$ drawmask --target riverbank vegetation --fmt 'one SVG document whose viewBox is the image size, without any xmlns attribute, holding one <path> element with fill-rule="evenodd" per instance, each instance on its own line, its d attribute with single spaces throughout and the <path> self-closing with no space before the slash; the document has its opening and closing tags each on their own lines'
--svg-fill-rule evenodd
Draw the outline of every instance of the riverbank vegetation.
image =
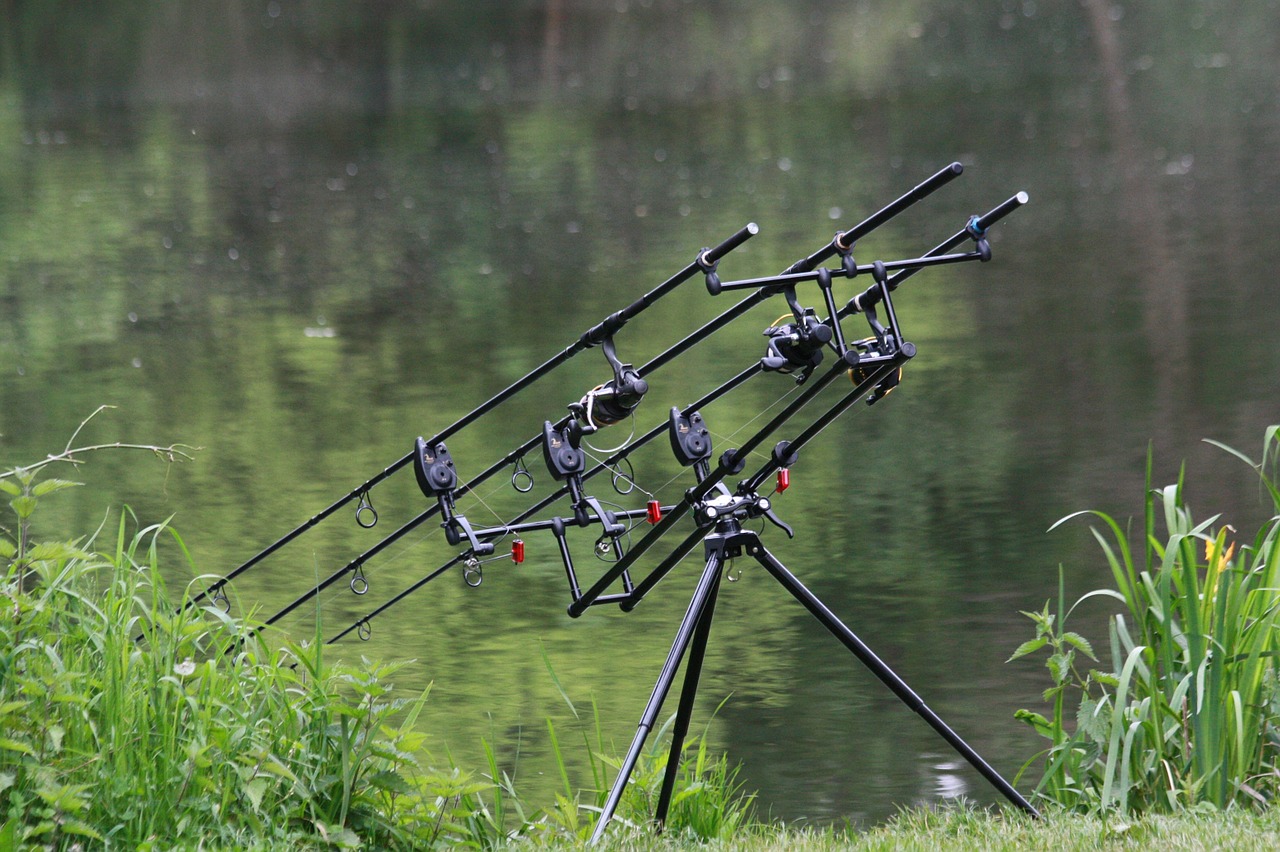
<svg viewBox="0 0 1280 852">
<path fill-rule="evenodd" d="M 577 846 L 585 841 L 617 764 L 599 735 L 585 743 L 593 756 L 594 790 L 577 790 L 563 772 L 563 791 L 541 808 L 524 801 L 495 761 L 473 774 L 427 757 L 429 741 L 414 723 L 429 694 L 396 695 L 397 663 L 330 664 L 322 641 L 275 635 L 212 604 L 195 607 L 188 590 L 170 592 L 160 574 L 161 553 L 191 560 L 180 534 L 165 523 L 143 524 L 126 509 L 82 539 L 39 540 L 31 526 L 41 502 L 75 483 L 46 475 L 47 461 L 0 474 L 11 516 L 0 537 L 0 559 L 7 568 L 0 583 L 0 848 L 419 848 L 446 844 L 489 849 L 510 843 Z M 1148 489 L 1138 549 L 1118 521 L 1097 513 L 1097 537 L 1116 587 L 1090 592 L 1079 601 L 1115 600 L 1122 610 L 1109 620 L 1109 666 L 1086 637 L 1066 628 L 1072 609 L 1064 601 L 1029 614 L 1037 635 L 1016 650 L 1014 659 L 1048 651 L 1050 715 L 1019 714 L 1049 739 L 1035 791 L 1048 819 L 958 808 L 908 811 L 877 828 L 789 826 L 762 820 L 726 758 L 713 756 L 698 737 L 688 744 L 665 835 L 655 836 L 648 827 L 667 758 L 659 735 L 637 768 L 608 844 L 620 848 L 674 848 L 697 842 L 736 848 L 1092 848 L 1099 843 L 1184 849 L 1273 848 L 1280 842 L 1280 816 L 1270 804 L 1280 787 L 1280 699 L 1275 668 L 1280 652 L 1280 494 L 1274 473 L 1280 454 L 1280 427 L 1270 428 L 1259 463 L 1228 449 L 1255 470 L 1277 514 L 1250 540 L 1213 518 L 1196 522 L 1186 504 L 1184 483 Z"/>
<path fill-rule="evenodd" d="M 1187 501 L 1183 478 L 1165 487 L 1152 487 L 1149 458 L 1142 526 L 1135 536 L 1106 513 L 1081 513 L 1063 520 L 1089 515 L 1098 523 L 1093 532 L 1111 570 L 1115 587 L 1090 591 L 1069 608 L 1062 593 L 1056 607 L 1026 613 L 1035 624 L 1036 636 L 1016 649 L 1013 660 L 1045 649 L 1051 684 L 1044 694 L 1052 707 L 1050 716 L 1023 710 L 1019 715 L 1050 741 L 1037 791 L 1068 807 L 1119 813 L 1168 812 L 1204 806 L 1220 809 L 1235 805 L 1270 805 L 1280 791 L 1280 697 L 1276 662 L 1280 655 L 1280 498 L 1274 472 L 1280 459 L 1280 426 L 1266 430 L 1261 462 L 1219 444 L 1258 473 L 1260 491 L 1275 511 L 1253 538 L 1212 516 L 1197 522 Z M 1098 599 L 1120 604 L 1108 623 L 1109 666 L 1086 637 L 1066 628 L 1075 607 Z"/>
<path fill-rule="evenodd" d="M 579 841 L 589 832 L 599 793 L 566 789 L 548 809 L 528 808 L 491 758 L 487 776 L 427 759 L 415 719 L 429 695 L 393 696 L 397 663 L 331 664 L 318 637 L 309 642 L 263 632 L 249 619 L 233 619 L 216 602 L 194 607 L 189 593 L 170 594 L 159 571 L 162 551 L 191 558 L 179 533 L 164 523 L 141 525 L 128 509 L 81 540 L 40 541 L 31 532 L 39 503 L 76 483 L 41 476 L 43 462 L 0 476 L 15 522 L 0 541 L 0 556 L 7 568 L 0 589 L 0 849 L 103 843 L 118 849 L 323 847 L 409 849 L 440 844 L 491 847 L 513 838 Z M 726 837 L 747 820 L 751 797 L 741 795 L 726 759 L 713 757 L 696 737 L 686 751 L 669 821 L 674 836 Z M 619 826 L 648 824 L 665 763 L 663 751 L 650 750 L 619 810 Z M 610 758 L 597 756 L 597 788 L 605 789 Z"/>
</svg>

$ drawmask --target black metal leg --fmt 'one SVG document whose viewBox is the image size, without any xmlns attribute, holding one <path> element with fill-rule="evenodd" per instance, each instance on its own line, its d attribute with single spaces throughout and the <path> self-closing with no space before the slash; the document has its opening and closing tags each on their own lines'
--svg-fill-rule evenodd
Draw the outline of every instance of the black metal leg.
<svg viewBox="0 0 1280 852">
<path fill-rule="evenodd" d="M 886 686 L 911 709 L 925 720 L 938 733 L 1009 801 L 1030 815 L 1040 817 L 1038 811 L 935 713 L 923 701 L 892 669 L 875 655 L 867 645 L 842 622 L 780 562 L 757 541 L 745 549 L 761 564 Z"/>
<path fill-rule="evenodd" d="M 624 611 L 631 611 L 654 586 L 662 579 L 705 538 L 705 530 L 695 529 L 693 533 L 682 542 L 656 567 L 629 592 L 628 600 L 624 601 L 620 608 Z"/>
<path fill-rule="evenodd" d="M 708 553 L 706 565 L 644 712 L 633 740 L 604 806 L 589 843 L 594 845 L 601 838 L 621 799 L 648 734 L 652 729 L 683 657 L 701 620 L 708 601 L 717 587 L 723 561 L 721 555 L 714 550 Z"/>
<path fill-rule="evenodd" d="M 660 831 L 665 823 L 681 758 L 684 739 L 687 735 L 701 671 L 709 636 L 721 577 L 718 573 L 704 610 L 696 626 L 686 665 L 684 683 L 681 690 L 679 705 L 672 732 L 672 740 L 663 782 L 655 812 L 655 821 Z"/>
</svg>

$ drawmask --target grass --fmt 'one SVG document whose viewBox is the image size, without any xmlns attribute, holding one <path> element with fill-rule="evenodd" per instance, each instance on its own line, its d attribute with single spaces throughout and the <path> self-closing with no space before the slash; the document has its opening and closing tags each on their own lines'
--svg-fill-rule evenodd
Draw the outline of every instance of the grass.
<svg viewBox="0 0 1280 852">
<path fill-rule="evenodd" d="M 180 534 L 165 524 L 141 526 L 128 511 L 82 540 L 46 542 L 33 537 L 32 519 L 42 501 L 76 483 L 39 477 L 45 463 L 0 474 L 16 524 L 0 541 L 0 848 L 83 848 L 84 844 L 144 850 L 179 847 L 254 849 L 362 848 L 415 849 L 439 845 L 493 848 L 512 843 L 574 845 L 588 837 L 618 763 L 605 753 L 597 717 L 595 743 L 583 733 L 594 759 L 595 785 L 586 791 L 573 790 L 564 771 L 565 791 L 546 809 L 529 808 L 490 755 L 487 775 L 430 766 L 416 721 L 428 693 L 394 698 L 391 681 L 402 664 L 329 665 L 318 634 L 310 643 L 260 631 L 252 619 L 233 619 L 216 606 L 190 607 L 187 593 L 172 598 L 164 586 L 159 564 L 162 552 L 191 560 Z M 742 795 L 725 758 L 710 756 L 703 740 L 694 736 L 686 746 L 668 822 L 671 836 L 704 839 L 726 837 L 749 819 L 750 797 Z M 619 836 L 649 824 L 668 756 L 660 735 L 637 767 L 615 822 Z"/>
<path fill-rule="evenodd" d="M 413 727 L 427 694 L 393 697 L 396 664 L 331 665 L 323 659 L 323 641 L 295 642 L 210 607 L 194 608 L 165 590 L 159 569 L 161 551 L 191 560 L 179 535 L 165 524 L 141 526 L 129 512 L 80 541 L 36 541 L 30 520 L 42 501 L 75 483 L 40 477 L 44 464 L 0 473 L 17 525 L 0 533 L 0 851 L 19 848 L 244 849 L 583 847 L 619 762 L 605 751 L 597 714 L 577 718 L 595 777 L 589 789 L 576 789 L 562 770 L 563 790 L 543 809 L 525 803 L 489 751 L 488 771 L 475 774 L 425 760 L 424 736 Z M 1230 450 L 1256 469 L 1277 513 L 1250 541 L 1234 546 L 1214 518 L 1197 522 L 1184 502 L 1183 483 L 1147 491 L 1140 548 L 1131 548 L 1124 528 L 1096 512 L 1096 535 L 1116 585 L 1084 596 L 1119 603 L 1109 631 L 1110 668 L 1098 666 L 1093 644 L 1065 626 L 1071 611 L 1060 592 L 1058 606 L 1030 614 L 1037 632 L 1013 657 L 1048 651 L 1050 716 L 1021 712 L 1050 742 L 1040 756 L 1045 819 L 959 807 L 907 810 L 887 824 L 867 830 L 760 823 L 727 758 L 710 754 L 702 737 L 687 740 L 665 834 L 653 833 L 652 814 L 668 757 L 663 731 L 652 737 L 602 846 L 607 849 L 1093 849 L 1097 848 L 1268 849 L 1280 847 L 1280 810 L 1270 806 L 1279 787 L 1280 697 L 1276 667 L 1280 654 L 1280 493 L 1267 469 L 1280 457 L 1280 427 L 1268 430 L 1260 464 Z M 561 733 L 549 725 L 551 746 L 559 755 Z"/>
<path fill-rule="evenodd" d="M 1264 852 L 1280 847 L 1280 814 L 1274 809 L 1259 811 L 1241 809 L 1149 815 L 1122 820 L 1049 807 L 1040 822 L 1014 812 L 993 813 L 959 806 L 937 810 L 917 809 L 906 811 L 884 825 L 864 831 L 844 829 L 751 824 L 740 829 L 730 838 L 695 844 L 687 839 L 636 832 L 611 838 L 604 849 L 640 852 L 696 848 L 742 852 L 811 851 L 887 852 L 899 850 L 953 850 L 957 852 L 979 852 L 983 850 L 1160 850 L 1198 852 L 1223 849 Z"/>
</svg>

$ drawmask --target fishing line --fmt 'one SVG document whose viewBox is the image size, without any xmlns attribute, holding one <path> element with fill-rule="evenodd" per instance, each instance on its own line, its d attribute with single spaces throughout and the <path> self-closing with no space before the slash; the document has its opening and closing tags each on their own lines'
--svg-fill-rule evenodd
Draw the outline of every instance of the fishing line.
<svg viewBox="0 0 1280 852">
<path fill-rule="evenodd" d="M 738 436 L 773 409 L 782 404 L 790 397 L 799 391 L 800 385 L 795 385 L 785 393 L 776 398 L 770 405 L 763 409 L 755 416 L 741 425 L 730 434 L 724 435 L 712 430 L 708 429 L 712 436 L 722 441 L 727 445 L 731 445 L 736 442 Z M 754 449 L 749 452 L 748 456 L 758 458 L 766 461 L 769 457 L 759 450 Z"/>
<path fill-rule="evenodd" d="M 583 451 L 585 455 L 599 466 L 612 472 L 612 485 L 619 494 L 625 496 L 637 490 L 649 498 L 653 498 L 656 495 L 639 484 L 635 477 L 634 467 L 628 457 L 623 457 L 617 462 L 611 463 L 592 453 Z M 609 451 L 603 451 L 590 447 L 597 452 L 612 454 L 626 448 L 629 443 Z M 629 472 L 624 473 L 618 463 L 624 461 L 628 464 Z M 621 489 L 616 482 L 620 479 L 627 483 L 629 487 L 625 490 Z"/>
</svg>

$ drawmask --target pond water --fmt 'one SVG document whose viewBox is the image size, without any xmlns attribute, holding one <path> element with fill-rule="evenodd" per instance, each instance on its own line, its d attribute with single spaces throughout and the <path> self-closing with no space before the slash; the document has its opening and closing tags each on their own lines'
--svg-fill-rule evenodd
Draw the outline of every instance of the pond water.
<svg viewBox="0 0 1280 852">
<path fill-rule="evenodd" d="M 750 221 L 761 233 L 720 263 L 724 280 L 775 274 L 955 160 L 965 175 L 858 243 L 859 262 L 917 256 L 1019 190 L 1031 201 L 991 230 L 992 262 L 924 270 L 900 288 L 894 305 L 917 354 L 891 398 L 847 413 L 805 449 L 775 507 L 797 537 L 766 527 L 764 543 L 997 769 L 1011 778 L 1040 745 L 1012 713 L 1040 705 L 1047 678 L 1037 661 L 1004 664 L 1065 570 L 1068 598 L 1107 583 L 1107 569 L 1083 525 L 1045 532 L 1061 516 L 1092 507 L 1126 518 L 1139 513 L 1148 446 L 1162 483 L 1186 460 L 1189 504 L 1251 535 L 1263 512 L 1251 471 L 1202 438 L 1257 455 L 1264 427 L 1278 420 L 1274 233 L 1280 194 L 1276 3 L 1160 5 L 915 2 L 896 4 L 619 2 L 610 6 L 551 0 L 477 13 L 469 3 L 123 3 L 58 24 L 44 3 L 20 3 L 0 49 L 0 467 L 59 451 L 84 418 L 105 404 L 77 441 L 193 444 L 195 460 L 171 467 L 122 452 L 98 454 L 75 475 L 91 486 L 52 499 L 36 525 L 51 534 L 94 529 L 111 506 L 127 505 L 146 523 L 172 516 L 196 563 L 169 562 L 172 584 L 225 574 L 565 347 Z M 552 718 L 577 784 L 590 783 L 584 733 L 619 754 L 629 742 L 703 563 L 696 550 L 631 614 L 600 606 L 575 620 L 554 539 L 529 533 L 526 563 L 492 562 L 474 589 L 454 569 L 373 619 L 367 643 L 351 635 L 331 647 L 337 657 L 411 659 L 396 687 L 432 690 L 423 719 L 435 754 L 480 770 L 483 738 L 535 804 L 558 786 L 546 720 Z M 999 797 L 762 571 L 745 567 L 719 602 L 693 725 L 737 763 L 765 813 L 793 821 L 881 820 L 899 805 L 963 796 L 989 803 Z M 232 610 L 271 616 L 428 506 L 406 469 L 373 489 L 379 524 L 363 530 L 349 505 L 233 582 Z M 433 519 L 366 563 L 367 595 L 353 596 L 345 578 L 280 622 L 292 637 L 335 636 L 456 555 Z M 448 441 L 463 480 L 494 462 L 610 374 L 593 348 Z M 788 310 L 777 296 L 656 373 L 635 425 L 644 431 L 764 355 L 762 329 Z M 620 358 L 641 365 L 739 299 L 711 296 L 695 277 L 616 334 Z M 718 452 L 743 440 L 796 384 L 765 374 L 703 410 Z M 660 439 L 633 457 L 638 484 L 670 503 L 692 482 Z M 528 507 L 504 471 L 458 502 L 473 524 L 497 524 Z M 598 479 L 591 491 L 629 509 L 644 503 Z M 602 571 L 584 534 L 578 568 L 588 582 Z M 1084 612 L 1078 627 L 1100 640 L 1102 612 Z M 552 482 L 534 451 L 535 498 Z M 841 304 L 866 285 L 836 280 Z M 804 413 L 774 438 L 792 437 L 812 416 Z"/>
</svg>

